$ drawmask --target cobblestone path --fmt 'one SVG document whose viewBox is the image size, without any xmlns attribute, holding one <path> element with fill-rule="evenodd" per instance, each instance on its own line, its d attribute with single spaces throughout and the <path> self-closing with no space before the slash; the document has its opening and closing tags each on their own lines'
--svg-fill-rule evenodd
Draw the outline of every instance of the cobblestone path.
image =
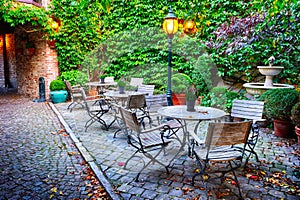
<svg viewBox="0 0 300 200">
<path fill-rule="evenodd" d="M 90 170 L 67 134 L 63 131 L 57 118 L 46 103 L 35 103 L 30 100 L 17 95 L 0 95 L 0 200 L 5 199 L 89 199 L 95 190 L 99 190 L 99 183 L 91 184 L 87 177 Z"/>
</svg>

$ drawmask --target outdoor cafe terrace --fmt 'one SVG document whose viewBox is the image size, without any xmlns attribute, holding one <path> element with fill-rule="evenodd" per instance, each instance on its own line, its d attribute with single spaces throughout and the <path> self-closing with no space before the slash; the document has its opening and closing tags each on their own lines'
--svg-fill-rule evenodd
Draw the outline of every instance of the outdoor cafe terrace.
<svg viewBox="0 0 300 200">
<path fill-rule="evenodd" d="M 185 126 L 175 134 L 179 137 L 166 146 L 163 153 L 154 160 L 150 161 L 143 153 L 138 152 L 136 157 L 130 158 L 134 153 L 136 149 L 128 143 L 128 126 L 124 126 L 124 117 L 119 115 L 115 122 L 116 114 L 114 108 L 101 117 L 111 127 L 104 127 L 102 123 L 94 122 L 86 128 L 86 122 L 90 119 L 87 110 L 78 105 L 73 108 L 71 112 L 68 108 L 70 102 L 65 103 L 50 104 L 61 120 L 65 128 L 87 161 L 92 167 L 100 181 L 105 185 L 107 191 L 113 198 L 136 199 L 204 199 L 209 198 L 239 199 L 238 183 L 240 186 L 242 197 L 252 199 L 297 199 L 299 194 L 299 149 L 294 139 L 283 139 L 275 136 L 270 128 L 260 128 L 258 141 L 254 149 L 259 158 L 258 162 L 253 153 L 246 164 L 245 160 L 249 152 L 244 157 L 241 166 L 235 170 L 237 176 L 238 184 L 232 173 L 227 173 L 223 179 L 219 178 L 213 179 L 216 175 L 206 174 L 201 177 L 196 176 L 193 182 L 193 176 L 201 171 L 194 151 L 191 152 L 191 143 L 198 145 L 194 140 L 198 142 L 205 141 L 209 122 L 215 121 L 220 122 L 225 114 L 220 110 L 207 107 L 205 111 L 200 107 L 196 107 L 196 112 L 186 112 L 186 106 L 170 106 L 178 109 L 164 113 L 165 108 L 161 108 L 156 112 L 149 115 L 153 117 L 153 123 L 157 123 L 157 119 L 176 118 Z M 169 172 L 159 162 L 167 163 Z M 98 99 L 93 99 L 88 105 L 92 105 Z M 134 96 L 141 93 L 128 93 Z M 144 168 L 145 163 L 149 162 L 149 166 Z M 202 114 L 204 118 L 196 119 Z M 143 169 L 138 177 L 137 176 L 141 169 Z M 120 107 L 124 107 L 124 101 Z M 112 106 L 117 106 L 113 102 Z"/>
</svg>

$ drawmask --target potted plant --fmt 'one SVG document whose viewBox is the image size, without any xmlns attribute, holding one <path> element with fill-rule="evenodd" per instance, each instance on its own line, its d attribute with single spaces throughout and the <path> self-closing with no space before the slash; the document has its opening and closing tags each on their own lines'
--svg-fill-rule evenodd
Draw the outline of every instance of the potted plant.
<svg viewBox="0 0 300 200">
<path fill-rule="evenodd" d="M 265 102 L 264 107 L 264 114 L 269 120 L 273 120 L 274 124 L 274 132 L 276 136 L 288 138 L 293 137 L 294 127 L 291 121 L 291 112 L 292 108 L 298 101 L 299 96 L 299 92 L 293 89 L 273 89 L 265 92 L 261 95 L 259 99 Z"/>
<path fill-rule="evenodd" d="M 295 132 L 298 138 L 298 145 L 300 145 L 300 102 L 299 102 L 292 107 L 291 116 L 292 121 L 295 126 Z"/>
<path fill-rule="evenodd" d="M 102 83 L 106 83 L 105 82 L 106 75 L 104 74 L 100 74 L 99 79 L 100 77 L 100 82 Z"/>
<path fill-rule="evenodd" d="M 68 91 L 67 93 L 65 82 L 61 80 L 52 80 L 50 84 L 50 96 L 54 104 L 55 103 L 65 102 L 68 96 Z"/>
<path fill-rule="evenodd" d="M 28 54 L 33 55 L 35 52 L 35 47 L 34 42 L 30 41 L 28 41 L 25 45 L 26 49 L 28 50 Z"/>
<path fill-rule="evenodd" d="M 120 79 L 117 83 L 117 85 L 119 88 L 119 92 L 120 94 L 124 94 L 125 93 L 124 89 L 125 91 L 126 82 L 125 82 L 121 80 Z"/>
<path fill-rule="evenodd" d="M 186 104 L 187 108 L 187 111 L 194 112 L 195 110 L 195 104 L 197 97 L 195 93 L 195 89 L 191 88 L 185 93 Z"/>
<path fill-rule="evenodd" d="M 171 79 L 172 83 L 172 100 L 174 105 L 184 105 L 186 104 L 185 99 L 185 94 L 192 83 L 192 81 L 190 77 L 183 73 L 176 73 L 178 74 L 174 74 Z"/>
</svg>

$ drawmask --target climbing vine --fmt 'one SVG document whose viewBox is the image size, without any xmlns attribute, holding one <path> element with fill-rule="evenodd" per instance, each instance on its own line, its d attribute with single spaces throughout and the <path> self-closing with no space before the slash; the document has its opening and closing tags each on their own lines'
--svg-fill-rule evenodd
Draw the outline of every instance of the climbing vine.
<svg viewBox="0 0 300 200">
<path fill-rule="evenodd" d="M 70 76 L 75 75 L 74 70 L 82 69 L 82 64 L 90 53 L 100 45 L 119 34 L 126 37 L 122 32 L 130 35 L 130 30 L 141 30 L 149 27 L 161 29 L 163 20 L 171 5 L 175 14 L 181 22 L 180 31 L 176 34 L 173 44 L 178 47 L 178 52 L 173 52 L 173 65 L 175 69 L 193 76 L 194 72 L 190 69 L 193 63 L 184 52 L 193 52 L 190 54 L 199 54 L 198 49 L 193 49 L 193 47 L 179 42 L 181 37 L 187 37 L 183 33 L 183 21 L 190 19 L 196 23 L 197 32 L 188 36 L 192 38 L 195 43 L 202 47 L 203 44 L 217 66 L 219 75 L 226 79 L 243 82 L 253 80 L 256 75 L 256 65 L 267 64 L 267 59 L 272 55 L 276 57 L 276 64 L 283 65 L 285 69 L 278 77 L 278 81 L 296 84 L 300 82 L 299 71 L 299 29 L 299 18 L 300 8 L 298 0 L 236 0 L 232 1 L 222 0 L 194 0 L 190 1 L 170 0 L 92 0 L 84 0 L 80 1 L 70 0 L 52 0 L 48 9 L 40 8 L 33 6 L 23 6 L 11 0 L 0 0 L 0 16 L 1 20 L 13 26 L 28 24 L 32 25 L 36 29 L 44 32 L 46 37 L 56 40 L 56 49 L 58 53 L 58 59 L 61 72 L 66 73 L 70 71 Z M 158 48 L 139 48 L 130 53 L 125 51 L 109 63 L 95 63 L 105 70 L 110 70 L 113 75 L 120 76 L 133 67 L 154 63 L 166 65 L 167 51 L 166 35 Z M 50 23 L 54 16 L 62 22 L 59 31 L 54 31 Z M 148 31 L 140 31 L 140 35 L 145 38 L 145 42 L 151 42 Z M 122 47 L 122 43 L 116 44 Z"/>
</svg>

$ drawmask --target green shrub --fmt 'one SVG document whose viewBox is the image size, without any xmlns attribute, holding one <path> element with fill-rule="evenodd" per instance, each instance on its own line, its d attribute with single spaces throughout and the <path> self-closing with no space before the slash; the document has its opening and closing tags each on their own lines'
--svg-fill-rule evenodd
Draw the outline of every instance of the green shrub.
<svg viewBox="0 0 300 200">
<path fill-rule="evenodd" d="M 225 111 L 226 112 L 230 112 L 232 108 L 232 104 L 234 99 L 243 99 L 245 98 L 243 94 L 242 93 L 240 94 L 237 92 L 229 91 L 227 88 L 223 87 L 215 87 L 206 95 L 204 95 L 204 97 L 201 103 L 202 106 L 215 107 Z"/>
<path fill-rule="evenodd" d="M 260 96 L 259 100 L 261 100 L 265 102 L 264 108 L 264 112 L 265 116 L 269 119 L 276 119 L 290 121 L 292 107 L 298 102 L 299 98 L 299 92 L 293 89 L 273 89 L 267 91 Z"/>
<path fill-rule="evenodd" d="M 126 86 L 126 82 L 121 80 L 120 79 L 117 83 L 117 86 L 121 87 L 125 87 Z"/>
<path fill-rule="evenodd" d="M 51 91 L 62 90 L 66 90 L 66 86 L 64 82 L 65 81 L 59 80 L 54 80 L 52 81 L 51 81 L 50 85 L 50 89 Z"/>
<path fill-rule="evenodd" d="M 186 91 L 185 98 L 187 101 L 193 101 L 197 99 L 197 97 L 194 92 L 188 91 L 187 93 Z"/>
<path fill-rule="evenodd" d="M 293 106 L 291 113 L 292 117 L 292 121 L 295 125 L 296 126 L 300 128 L 300 102 L 299 102 Z"/>
<path fill-rule="evenodd" d="M 188 89 L 192 84 L 192 82 L 191 78 L 187 75 L 183 73 L 176 73 L 178 74 L 174 74 L 171 79 L 172 83 L 172 89 L 173 93 L 186 93 Z"/>
</svg>

